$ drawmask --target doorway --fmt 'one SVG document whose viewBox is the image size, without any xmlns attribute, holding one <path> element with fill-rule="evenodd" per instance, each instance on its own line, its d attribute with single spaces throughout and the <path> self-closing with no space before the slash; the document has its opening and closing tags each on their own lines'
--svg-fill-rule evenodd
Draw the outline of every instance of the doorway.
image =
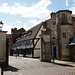
<svg viewBox="0 0 75 75">
<path fill-rule="evenodd" d="M 56 46 L 53 47 L 54 51 L 54 58 L 57 58 L 57 51 Z"/>
</svg>

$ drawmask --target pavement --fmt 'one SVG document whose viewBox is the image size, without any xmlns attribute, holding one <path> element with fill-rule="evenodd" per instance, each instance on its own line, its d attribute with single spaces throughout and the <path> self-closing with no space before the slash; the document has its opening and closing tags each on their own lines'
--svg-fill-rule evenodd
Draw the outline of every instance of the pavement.
<svg viewBox="0 0 75 75">
<path fill-rule="evenodd" d="M 17 57 L 17 58 L 13 56 L 10 56 L 9 59 L 9 67 L 5 68 L 4 69 L 4 75 L 75 75 L 75 63 L 73 62 L 64 61 L 54 60 L 54 63 L 50 62 L 41 62 L 39 61 L 41 60 L 37 59 L 33 58 L 35 59 L 31 58 Z"/>
<path fill-rule="evenodd" d="M 54 64 L 55 62 L 56 64 L 66 66 L 75 67 L 75 62 L 66 61 L 54 60 Z"/>
</svg>

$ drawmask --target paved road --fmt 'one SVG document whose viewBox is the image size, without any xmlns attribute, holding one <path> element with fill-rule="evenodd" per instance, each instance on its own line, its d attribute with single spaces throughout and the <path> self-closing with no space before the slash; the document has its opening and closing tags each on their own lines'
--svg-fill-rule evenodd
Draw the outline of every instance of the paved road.
<svg viewBox="0 0 75 75">
<path fill-rule="evenodd" d="M 63 66 L 51 63 L 44 62 L 40 62 L 39 59 L 27 58 L 20 57 L 16 58 L 17 57 L 11 57 L 10 55 L 9 59 L 9 63 L 10 67 L 9 66 L 8 71 L 6 71 L 5 70 L 4 75 L 75 75 L 75 67 L 65 66 Z"/>
</svg>

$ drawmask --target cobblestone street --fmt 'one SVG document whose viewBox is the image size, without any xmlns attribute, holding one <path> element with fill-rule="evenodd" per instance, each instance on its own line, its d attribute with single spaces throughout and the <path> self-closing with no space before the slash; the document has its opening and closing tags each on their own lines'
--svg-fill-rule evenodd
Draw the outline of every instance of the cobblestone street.
<svg viewBox="0 0 75 75">
<path fill-rule="evenodd" d="M 13 56 L 12 58 L 10 55 L 9 59 L 9 63 L 10 67 L 11 70 L 7 71 L 4 71 L 4 75 L 75 75 L 75 67 L 68 66 L 64 66 L 51 63 L 44 62 L 40 62 L 40 60 L 38 59 L 29 58 L 17 57 L 17 58 Z"/>
</svg>

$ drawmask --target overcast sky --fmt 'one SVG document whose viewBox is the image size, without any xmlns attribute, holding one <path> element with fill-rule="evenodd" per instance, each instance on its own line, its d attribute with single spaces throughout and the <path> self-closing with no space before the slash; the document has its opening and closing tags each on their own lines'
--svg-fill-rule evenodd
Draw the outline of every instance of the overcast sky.
<svg viewBox="0 0 75 75">
<path fill-rule="evenodd" d="M 4 21 L 2 22 L 4 23 L 3 30 L 8 31 L 8 33 L 11 33 L 11 28 L 17 27 L 18 29 L 23 27 L 26 31 L 27 30 L 32 27 L 43 21 L 44 21 L 50 18 L 50 14 L 52 11 L 56 12 L 60 10 L 68 10 L 68 9 L 72 11 L 73 14 L 75 14 L 75 0 L 0 0 L 0 21 Z"/>
</svg>

